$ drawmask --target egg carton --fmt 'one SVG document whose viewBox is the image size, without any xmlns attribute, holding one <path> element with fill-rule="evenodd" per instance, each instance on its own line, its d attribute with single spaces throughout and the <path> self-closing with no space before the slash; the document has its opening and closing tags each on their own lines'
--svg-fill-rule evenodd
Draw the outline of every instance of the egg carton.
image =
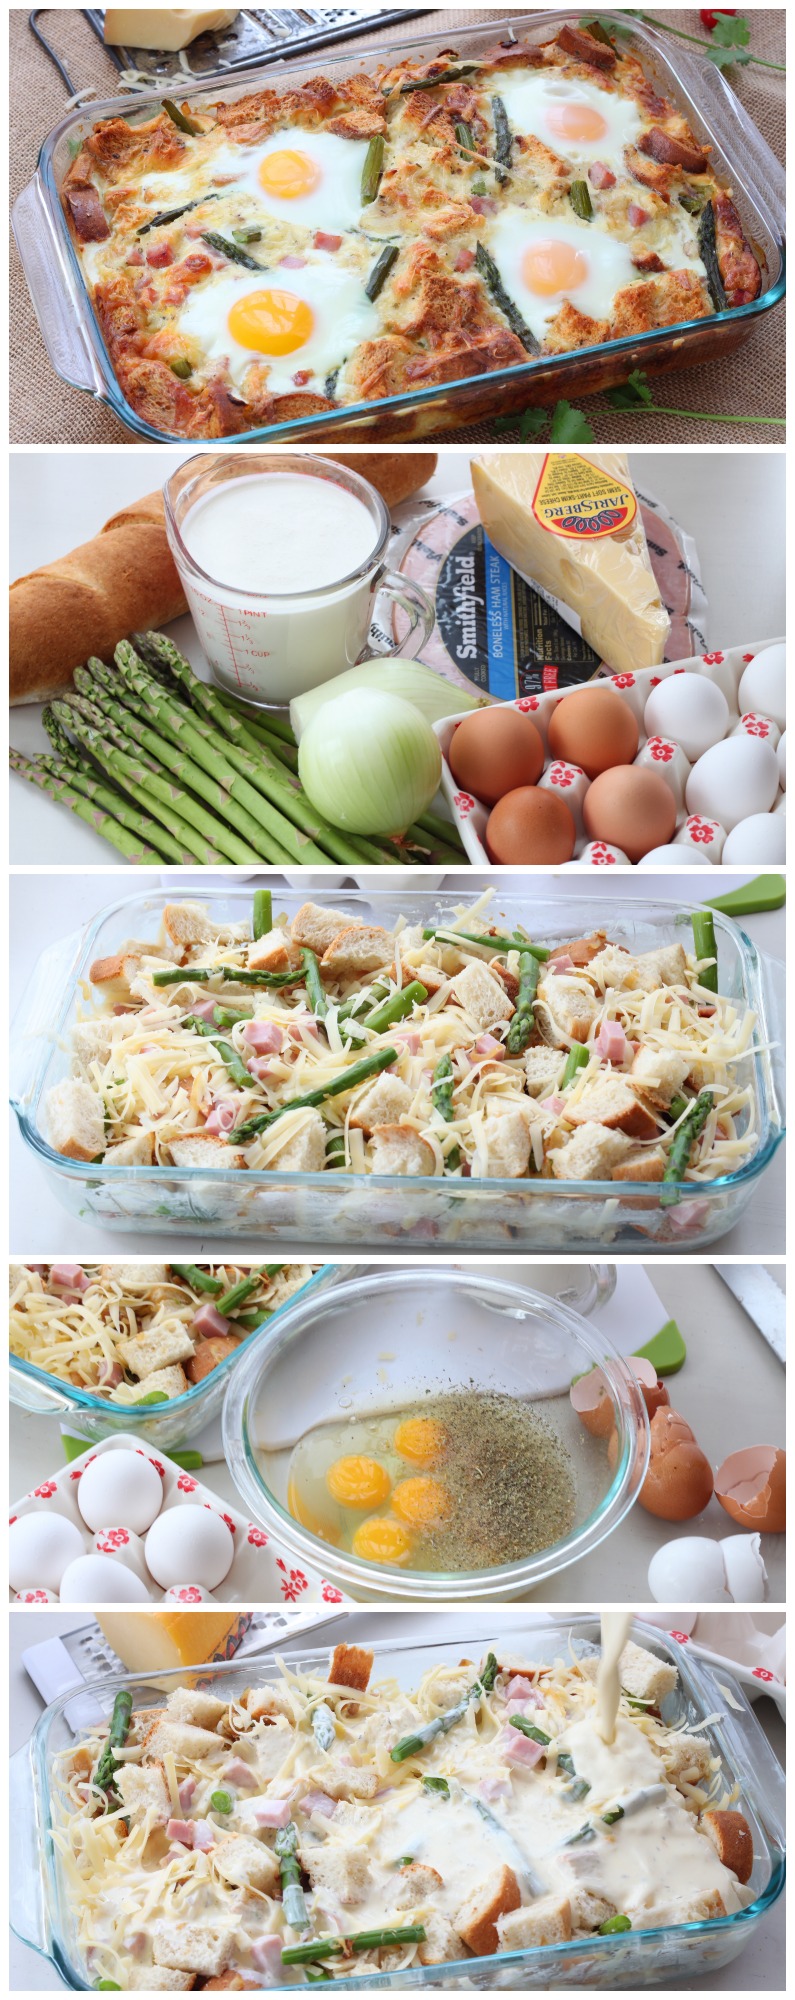
<svg viewBox="0 0 795 2000">
<path fill-rule="evenodd" d="M 742 716 L 737 693 L 746 668 L 757 655 L 784 641 L 769 639 L 727 649 L 717 649 L 683 660 L 600 678 L 589 686 L 613 689 L 632 711 L 641 731 L 636 763 L 658 772 L 672 790 L 678 810 L 672 841 L 682 848 L 683 866 L 696 860 L 704 864 L 719 864 L 727 833 L 717 820 L 688 812 L 683 798 L 691 765 L 678 744 L 666 738 L 643 735 L 644 711 L 650 694 L 662 681 L 680 673 L 697 674 L 719 686 L 726 699 L 730 713 L 725 737 L 738 732 L 743 721 L 750 735 L 771 737 L 774 748 L 779 736 L 778 727 L 762 714 Z M 584 860 L 599 866 L 628 861 L 626 856 L 603 841 L 589 842 L 583 826 L 582 806 L 590 782 L 583 770 L 548 755 L 547 734 L 552 713 L 567 691 L 551 690 L 522 697 L 510 705 L 531 715 L 543 739 L 546 760 L 538 786 L 556 792 L 567 801 L 575 821 L 576 837 L 572 866 Z M 461 837 L 469 860 L 479 868 L 492 866 L 484 841 L 490 808 L 457 784 L 447 758 L 459 714 L 443 718 L 433 726 L 444 758 L 440 790 Z M 781 787 L 769 811 L 784 811 L 785 794 Z"/>
<path fill-rule="evenodd" d="M 225 1521 L 234 1538 L 235 1554 L 228 1575 L 209 1598 L 214 1603 L 334 1606 L 351 1601 L 332 1583 L 308 1567 L 296 1567 L 294 1559 L 270 1534 L 222 1501 L 211 1490 L 169 1458 L 145 1446 L 135 1435 L 122 1433 L 99 1442 L 11 1506 L 8 1524 L 27 1514 L 53 1512 L 71 1521 L 82 1534 L 86 1555 L 94 1551 L 94 1536 L 83 1520 L 77 1502 L 77 1490 L 82 1473 L 96 1457 L 113 1450 L 125 1449 L 141 1453 L 154 1465 L 164 1483 L 161 1514 L 188 1504 L 208 1507 Z M 166 1594 L 147 1573 L 147 1583 L 153 1602 L 162 1602 Z M 196 1581 L 188 1576 L 183 1579 L 186 1586 Z M 123 1522 L 107 1525 L 123 1529 Z"/>
</svg>

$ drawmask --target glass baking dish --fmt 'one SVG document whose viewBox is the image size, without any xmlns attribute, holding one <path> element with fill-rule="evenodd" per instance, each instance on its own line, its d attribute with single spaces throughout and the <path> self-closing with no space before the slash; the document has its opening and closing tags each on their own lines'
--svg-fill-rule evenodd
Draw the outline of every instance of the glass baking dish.
<svg viewBox="0 0 795 2000">
<path fill-rule="evenodd" d="M 621 13 L 600 18 L 615 21 L 629 50 L 638 54 L 651 85 L 672 98 L 733 188 L 740 216 L 763 270 L 760 298 L 744 306 L 562 355 L 541 356 L 522 365 L 253 429 L 227 442 L 315 440 L 341 436 L 409 442 L 535 404 L 553 404 L 558 398 L 591 395 L 624 381 L 634 368 L 654 373 L 710 361 L 718 364 L 751 336 L 756 320 L 784 297 L 785 174 L 783 168 L 715 65 L 648 24 Z M 71 109 L 42 143 L 35 175 L 14 205 L 13 229 L 50 363 L 62 380 L 106 403 L 130 434 L 152 441 L 184 441 L 180 433 L 155 428 L 132 409 L 116 379 L 61 206 L 60 190 L 71 159 L 70 145 L 100 119 L 115 116 L 147 118 L 163 99 L 160 92 L 147 92 Z M 436 31 L 370 51 L 268 67 L 268 82 L 374 71 L 403 59 L 426 60 L 451 46 Z M 472 58 L 508 36 L 535 44 L 550 39 L 562 25 L 580 21 L 577 10 L 551 10 L 454 31 L 457 54 Z M 212 90 L 213 100 L 235 100 L 257 88 L 257 71 Z M 207 97 L 206 85 L 181 95 Z"/>
<path fill-rule="evenodd" d="M 308 1248 L 375 1252 L 399 1249 L 538 1252 L 695 1251 L 717 1240 L 735 1225 L 784 1135 L 784 967 L 759 955 L 748 937 L 724 915 L 715 912 L 721 991 L 756 1011 L 759 1049 L 747 1058 L 747 1077 L 754 1091 L 759 1148 L 746 1165 L 708 1185 L 681 1183 L 682 1200 L 663 1207 L 658 1186 L 634 1183 L 408 1177 L 331 1172 L 292 1174 L 225 1169 L 112 1166 L 74 1161 L 53 1151 L 41 1131 L 43 1100 L 49 1088 L 71 1072 L 67 1037 L 76 1017 L 81 986 L 95 957 L 114 954 L 127 939 L 156 936 L 163 907 L 175 898 L 173 886 L 128 895 L 99 911 L 89 925 L 43 951 L 12 1025 L 11 1099 L 24 1140 L 35 1151 L 62 1206 L 116 1234 L 154 1229 L 180 1238 L 214 1229 L 306 1255 Z M 533 936 L 553 945 L 601 926 L 632 951 L 648 950 L 678 938 L 692 948 L 691 902 L 625 901 L 592 882 L 580 897 L 560 904 L 535 892 L 538 876 L 531 895 L 496 881 L 492 911 L 501 921 L 530 925 Z M 458 905 L 449 897 L 404 883 L 398 887 L 325 893 L 343 913 L 390 927 L 400 916 L 429 925 L 449 924 Z M 201 900 L 218 914 L 218 925 L 250 917 L 251 889 L 216 876 L 201 891 Z M 277 910 L 292 917 L 305 898 L 301 887 L 277 892 Z M 465 899 L 474 901 L 485 882 L 475 877 Z M 759 1255 L 781 1247 L 759 1243 Z"/>
<path fill-rule="evenodd" d="M 165 1400 L 146 1411 L 110 1402 L 45 1371 L 9 1352 L 9 1401 L 31 1414 L 59 1415 L 77 1435 L 91 1442 L 133 1431 L 151 1445 L 166 1452 L 195 1436 L 221 1411 L 230 1375 L 242 1352 L 242 1347 L 228 1356 L 202 1380 L 177 1397 Z M 328 1264 L 312 1275 L 309 1280 L 269 1315 L 262 1328 L 250 1334 L 243 1346 L 265 1337 L 287 1307 L 318 1292 L 352 1274 L 351 1266 L 342 1268 Z"/>
<path fill-rule="evenodd" d="M 717 1675 L 684 1643 L 637 1620 L 632 1637 L 678 1670 L 679 1684 L 665 1717 L 690 1729 L 710 1717 L 710 1741 L 729 1786 L 739 1785 L 742 1809 L 754 1833 L 753 1902 L 729 1916 L 448 1963 L 367 1976 L 367 1990 L 433 1990 L 626 1989 L 681 1980 L 690 1984 L 730 1963 L 743 1951 L 783 1889 L 785 1877 L 785 1776 L 738 1683 L 722 1667 Z M 229 1696 L 252 1683 L 252 1661 L 199 1669 L 199 1676 L 174 1673 L 150 1675 L 109 1674 L 85 1684 L 73 1730 L 75 1690 L 50 1704 L 29 1740 L 10 1762 L 8 1816 L 15 1835 L 11 1848 L 10 1920 L 17 1936 L 51 1962 L 68 1989 L 89 1991 L 92 1985 L 78 1958 L 73 1887 L 59 1864 L 51 1838 L 54 1807 L 54 1758 L 72 1745 L 80 1727 L 110 1715 L 115 1694 L 122 1688 L 132 1689 L 136 1709 L 161 1706 L 163 1694 L 188 1681 Z M 580 1653 L 599 1645 L 599 1618 L 579 1615 L 562 1623 L 497 1612 L 494 1631 L 484 1643 L 482 1617 L 474 1639 L 429 1643 L 400 1639 L 375 1645 L 374 1679 L 393 1677 L 408 1691 L 433 1664 L 459 1665 L 463 1646 L 479 1659 L 490 1645 L 515 1653 L 527 1647 L 534 1661 L 552 1661 L 572 1645 Z M 318 1674 L 328 1672 L 328 1648 L 307 1650 L 286 1641 L 281 1649 L 293 1665 Z M 280 1678 L 276 1660 L 257 1662 L 256 1678 L 262 1685 Z M 363 1981 L 354 1977 L 333 1980 L 338 1989 L 363 1992 Z"/>
</svg>

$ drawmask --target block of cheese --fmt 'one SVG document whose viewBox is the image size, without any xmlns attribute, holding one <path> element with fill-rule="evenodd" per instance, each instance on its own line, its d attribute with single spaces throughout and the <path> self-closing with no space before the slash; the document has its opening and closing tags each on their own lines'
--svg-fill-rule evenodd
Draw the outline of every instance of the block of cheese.
<svg viewBox="0 0 795 2000">
<path fill-rule="evenodd" d="M 165 1668 L 183 1668 L 232 1657 L 250 1623 L 250 1615 L 226 1610 L 181 1610 L 168 1606 L 151 1610 L 110 1612 L 99 1615 L 98 1622 L 109 1643 L 130 1672 L 156 1671 Z"/>
<path fill-rule="evenodd" d="M 156 7 L 144 9 L 121 8 L 104 10 L 104 39 L 106 44 L 166 52 L 176 52 L 186 47 L 202 33 L 220 30 L 233 24 L 239 10 L 173 9 Z"/>
<path fill-rule="evenodd" d="M 616 452 L 556 453 L 527 449 L 474 456 L 471 467 L 474 493 L 484 531 L 499 554 L 530 583 L 553 600 L 610 669 L 617 673 L 661 664 L 670 624 L 650 562 L 644 529 L 625 456 Z"/>
</svg>

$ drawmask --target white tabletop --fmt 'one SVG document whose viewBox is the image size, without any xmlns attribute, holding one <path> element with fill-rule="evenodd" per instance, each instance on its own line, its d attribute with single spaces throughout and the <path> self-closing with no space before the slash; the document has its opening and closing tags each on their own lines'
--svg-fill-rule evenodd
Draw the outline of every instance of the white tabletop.
<svg viewBox="0 0 795 2000">
<path fill-rule="evenodd" d="M 734 453 L 700 447 L 698 452 L 630 453 L 631 473 L 642 490 L 661 500 L 697 544 L 709 606 L 706 637 L 712 648 L 776 638 L 785 630 L 784 585 L 784 454 Z M 92 538 L 112 514 L 149 492 L 192 455 L 191 450 L 135 451 L 118 452 L 18 453 L 11 458 L 10 574 L 13 579 L 65 554 L 68 549 Z M 112 851 L 86 825 L 16 774 L 11 774 L 11 862 L 68 866 L 103 865 Z M 469 452 L 465 447 L 441 450 L 436 476 L 422 492 L 425 499 L 469 489 Z M 12 710 L 10 738 L 17 749 L 32 756 L 50 748 L 35 704 Z M 170 628 L 177 644 L 186 652 L 197 672 L 208 676 L 190 619 L 184 618 Z"/>
<path fill-rule="evenodd" d="M 727 1968 L 698 1979 L 694 1990 L 734 1992 L 743 1991 L 782 1992 L 785 1985 L 785 1900 L 782 1894 L 754 1938 L 753 1947 Z M 12 1617 L 9 1644 L 10 1745 L 11 1753 L 27 1741 L 43 1706 L 21 1663 L 21 1651 L 32 1642 L 31 1624 L 35 1624 L 35 1638 L 41 1640 L 67 1632 L 86 1622 L 84 1618 L 66 1613 L 29 1614 L 21 1611 Z M 485 1613 L 412 1614 L 365 1612 L 350 1615 L 345 1632 L 347 1642 L 367 1644 L 389 1637 L 399 1616 L 402 1639 L 448 1639 L 460 1636 L 462 1643 L 494 1635 L 494 1619 Z M 10 1988 L 11 1992 L 60 1991 L 61 1983 L 54 1967 L 11 1935 Z M 785 1759 L 785 1728 L 772 1701 L 764 1697 L 757 1703 L 755 1713 L 780 1761 Z M 726 1613 L 726 1654 L 731 1655 L 732 1613 Z M 670 1982 L 665 1990 L 693 1990 L 692 1980 Z M 508 1621 L 502 1612 L 503 1630 Z"/>
<path fill-rule="evenodd" d="M 12 875 L 10 879 L 10 1008 L 12 1021 L 37 959 L 47 943 L 70 934 L 90 920 L 100 908 L 133 891 L 142 878 L 113 869 L 103 871 Z M 12 1113 L 10 1196 L 11 1218 L 10 1243 L 13 1254 L 54 1257 L 138 1252 L 158 1255 L 174 1251 L 174 1237 L 153 1231 L 122 1236 L 100 1228 L 89 1218 L 73 1218 L 61 1209 L 37 1160 L 21 1139 Z M 784 1150 L 782 1145 L 753 1192 L 749 1206 L 730 1233 L 720 1241 L 719 1256 L 778 1256 L 785 1251 Z M 703 886 L 702 871 L 686 871 L 680 875 L 657 874 L 653 877 L 629 870 L 610 889 L 623 898 L 657 899 L 679 906 L 696 902 L 700 893 L 727 893 L 748 878 L 728 870 L 705 870 L 710 887 Z M 785 910 L 781 909 L 745 917 L 742 926 L 761 954 L 784 960 Z M 579 872 L 551 871 L 543 893 L 554 883 L 554 895 L 561 900 L 582 899 L 588 891 Z M 202 1249 L 215 1257 L 240 1253 L 240 1243 L 213 1233 L 205 1238 L 191 1236 L 192 1253 L 198 1257 Z M 472 895 L 472 874 L 462 873 L 440 877 L 455 892 Z M 147 871 L 154 887 L 160 879 L 156 870 Z M 201 885 L 201 870 L 188 879 Z"/>
</svg>

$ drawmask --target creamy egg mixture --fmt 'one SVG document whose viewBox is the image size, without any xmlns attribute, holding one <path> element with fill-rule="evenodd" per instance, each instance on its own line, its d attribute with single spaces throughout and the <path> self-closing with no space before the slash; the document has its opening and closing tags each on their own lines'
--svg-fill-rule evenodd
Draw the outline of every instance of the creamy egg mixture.
<svg viewBox="0 0 795 2000">
<path fill-rule="evenodd" d="M 158 1712 L 140 1711 L 108 1769 L 105 1733 L 96 1732 L 58 1759 L 55 1834 L 58 1862 L 75 1910 L 80 1952 L 91 1984 L 108 1978 L 125 1988 L 154 1984 L 162 1966 L 185 1987 L 224 1971 L 269 1984 L 300 1980 L 321 1962 L 332 1975 L 458 1960 L 548 1941 L 551 1911 L 558 1941 L 719 1916 L 745 1907 L 752 1895 L 720 1859 L 699 1818 L 708 1807 L 726 1802 L 725 1782 L 706 1738 L 665 1726 L 655 1697 L 640 1703 L 606 1676 L 596 1691 L 597 1654 L 542 1665 L 486 1659 L 429 1670 L 410 1696 L 390 1679 L 368 1686 L 372 1654 L 338 1646 L 328 1681 L 281 1665 L 281 1679 L 225 1702 L 221 1690 L 179 1689 Z M 653 1683 L 661 1663 L 640 1647 L 622 1649 L 623 1674 Z"/>
</svg>

